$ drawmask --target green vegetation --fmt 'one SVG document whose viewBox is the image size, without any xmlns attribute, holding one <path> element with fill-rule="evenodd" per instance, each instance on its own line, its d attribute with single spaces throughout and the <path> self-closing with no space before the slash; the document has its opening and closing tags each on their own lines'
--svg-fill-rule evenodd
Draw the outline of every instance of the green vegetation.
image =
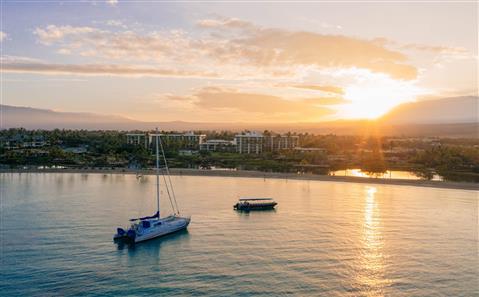
<svg viewBox="0 0 479 297">
<path fill-rule="evenodd" d="M 449 180 L 471 181 L 479 182 L 479 139 L 402 138 L 323 135 L 299 134 L 301 150 L 285 150 L 260 154 L 243 154 L 223 152 L 194 152 L 185 155 L 181 153 L 181 144 L 167 146 L 165 154 L 171 167 L 182 168 L 229 168 L 243 170 L 255 170 L 271 172 L 300 172 L 326 174 L 331 171 L 353 168 L 359 168 L 373 176 L 391 170 L 401 170 L 410 171 L 425 179 L 432 179 L 435 173 Z M 58 130 L 49 131 L 41 130 L 10 129 L 0 131 L 0 166 L 4 168 L 13 168 L 27 166 L 63 166 L 73 168 L 126 168 L 139 169 L 154 167 L 154 155 L 151 150 L 140 145 L 126 145 L 126 132 L 116 131 Z M 211 139 L 234 139 L 234 133 L 227 131 L 201 131 Z"/>
<path fill-rule="evenodd" d="M 429 148 L 416 154 L 411 161 L 418 166 L 415 171 L 423 175 L 427 178 L 431 177 L 432 172 L 436 172 L 447 179 L 452 180 L 459 180 L 478 181 L 479 173 L 479 147 L 452 146 L 441 146 Z"/>
</svg>

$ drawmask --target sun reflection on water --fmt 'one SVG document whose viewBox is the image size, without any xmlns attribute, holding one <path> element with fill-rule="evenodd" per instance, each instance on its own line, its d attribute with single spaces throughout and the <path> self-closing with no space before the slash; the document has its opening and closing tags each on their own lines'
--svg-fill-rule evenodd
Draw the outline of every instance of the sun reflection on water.
<svg viewBox="0 0 479 297">
<path fill-rule="evenodd" d="M 384 242 L 381 230 L 381 225 L 380 210 L 375 197 L 377 190 L 375 187 L 366 187 L 366 196 L 364 210 L 364 218 L 361 242 L 362 242 L 360 259 L 358 273 L 358 278 L 357 280 L 362 292 L 367 292 L 367 296 L 385 296 L 385 287 L 388 285 L 389 281 L 385 276 L 385 267 L 383 249 L 384 251 Z"/>
</svg>

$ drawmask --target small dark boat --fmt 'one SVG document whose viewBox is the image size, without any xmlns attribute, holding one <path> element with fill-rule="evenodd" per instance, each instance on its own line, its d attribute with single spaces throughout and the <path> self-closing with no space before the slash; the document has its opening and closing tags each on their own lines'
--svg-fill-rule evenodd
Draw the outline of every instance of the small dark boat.
<svg viewBox="0 0 479 297">
<path fill-rule="evenodd" d="M 274 209 L 274 207 L 278 204 L 271 198 L 241 198 L 238 203 L 237 203 L 232 207 L 236 210 L 244 211 L 257 210 L 269 210 Z"/>
</svg>

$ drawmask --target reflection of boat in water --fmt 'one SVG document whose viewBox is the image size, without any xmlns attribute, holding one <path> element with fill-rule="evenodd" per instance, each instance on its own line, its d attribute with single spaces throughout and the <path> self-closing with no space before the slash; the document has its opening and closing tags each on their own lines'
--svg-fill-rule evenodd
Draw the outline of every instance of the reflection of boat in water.
<svg viewBox="0 0 479 297">
<path fill-rule="evenodd" d="M 113 240 L 117 245 L 118 250 L 128 249 L 128 251 L 137 251 L 137 252 L 141 251 L 146 252 L 155 250 L 154 254 L 157 255 L 160 247 L 162 245 L 169 242 L 178 242 L 183 241 L 188 238 L 189 233 L 187 227 L 180 230 L 160 237 L 153 238 L 153 239 L 141 242 L 141 244 L 133 244 L 125 240 Z"/>
<path fill-rule="evenodd" d="M 238 202 L 232 207 L 236 210 L 246 211 L 255 210 L 269 210 L 274 209 L 274 207 L 278 204 L 271 198 L 240 198 Z"/>
<path fill-rule="evenodd" d="M 114 236 L 114 240 L 122 240 L 136 243 L 162 236 L 187 228 L 190 222 L 190 217 L 183 217 L 179 216 L 179 210 L 169 174 L 169 171 L 160 138 L 159 134 L 157 132 L 156 141 L 156 167 L 157 211 L 153 216 L 148 216 L 139 218 L 131 219 L 131 226 L 126 230 L 117 227 L 117 232 Z M 160 212 L 159 201 L 160 197 L 159 182 L 159 147 L 161 147 L 167 178 L 163 174 L 163 177 L 170 202 L 174 213 L 166 217 L 160 218 Z"/>
</svg>

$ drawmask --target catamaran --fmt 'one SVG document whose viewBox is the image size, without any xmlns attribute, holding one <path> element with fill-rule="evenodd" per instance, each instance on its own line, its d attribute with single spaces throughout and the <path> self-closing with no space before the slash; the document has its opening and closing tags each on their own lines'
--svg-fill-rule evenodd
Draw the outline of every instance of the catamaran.
<svg viewBox="0 0 479 297">
<path fill-rule="evenodd" d="M 122 228 L 117 228 L 117 232 L 114 236 L 114 240 L 124 240 L 130 242 L 137 243 L 176 232 L 187 228 L 191 220 L 190 216 L 186 217 L 180 216 L 177 202 L 170 176 L 168 167 L 162 143 L 157 128 L 156 132 L 156 189 L 157 211 L 154 215 L 131 219 L 130 218 L 131 226 L 126 230 Z M 164 183 L 173 212 L 173 214 L 162 218 L 160 215 L 160 182 L 159 149 L 161 148 L 166 174 L 166 178 L 164 174 L 163 175 Z"/>
</svg>

